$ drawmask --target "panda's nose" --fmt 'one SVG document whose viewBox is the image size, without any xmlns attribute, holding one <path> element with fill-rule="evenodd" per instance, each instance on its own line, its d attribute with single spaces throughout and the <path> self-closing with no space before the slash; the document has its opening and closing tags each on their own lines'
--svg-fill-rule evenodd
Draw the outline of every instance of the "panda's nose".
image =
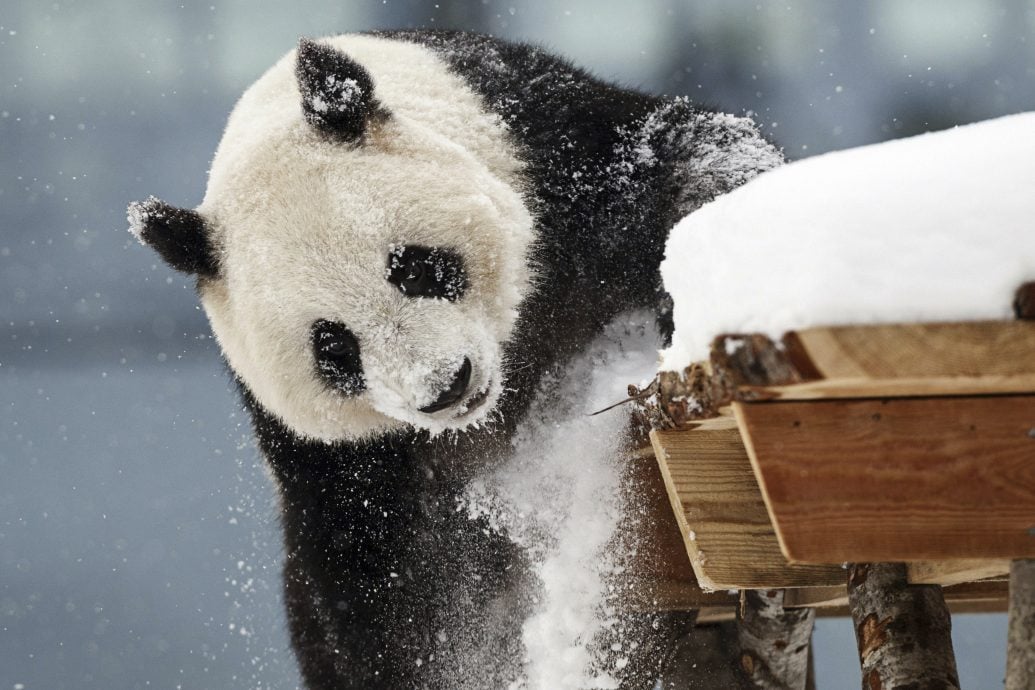
<svg viewBox="0 0 1035 690">
<path fill-rule="evenodd" d="M 429 405 L 419 408 L 422 413 L 433 413 L 449 407 L 461 400 L 469 385 L 472 371 L 472 367 L 470 361 L 465 357 L 462 365 L 458 371 L 450 385 L 445 389 L 441 393 L 435 401 Z"/>
</svg>

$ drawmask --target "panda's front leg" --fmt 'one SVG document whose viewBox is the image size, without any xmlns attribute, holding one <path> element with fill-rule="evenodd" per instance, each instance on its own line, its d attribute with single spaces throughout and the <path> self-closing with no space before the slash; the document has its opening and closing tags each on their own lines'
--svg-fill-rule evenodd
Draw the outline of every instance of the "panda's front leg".
<svg viewBox="0 0 1035 690">
<path fill-rule="evenodd" d="M 337 688 L 469 688 L 506 687 L 520 672 L 521 649 L 520 630 L 529 608 L 526 568 L 507 541 L 454 510 L 451 514 L 413 516 L 417 519 L 389 524 L 373 520 L 361 527 L 383 538 L 384 549 L 371 549 L 369 544 L 354 543 L 351 529 L 343 533 L 340 523 L 322 534 L 292 529 L 293 517 L 285 520 L 286 538 L 290 548 L 285 567 L 285 595 L 294 648 L 309 690 Z M 285 517 L 297 511 L 285 507 Z"/>
<path fill-rule="evenodd" d="M 262 449 L 279 486 L 286 548 L 285 595 L 293 643 L 307 686 L 312 690 L 327 688 L 467 688 L 506 687 L 521 670 L 520 628 L 528 610 L 528 568 L 514 544 L 456 508 L 462 483 L 429 470 L 426 442 L 405 433 L 366 441 L 326 444 L 298 439 L 267 416 L 256 425 Z"/>
<path fill-rule="evenodd" d="M 407 538 L 420 527 L 419 512 L 407 497 L 415 487 L 406 481 L 404 457 L 356 457 L 355 449 L 326 447 L 326 453 L 310 452 L 305 467 L 284 468 L 283 455 L 271 461 L 281 490 L 284 537 L 287 552 L 284 573 L 285 598 L 293 645 L 307 685 L 311 690 L 327 688 L 370 688 L 419 687 L 420 666 L 415 663 L 434 614 L 428 597 L 430 586 L 411 582 L 412 569 L 406 556 Z M 400 476 L 392 477 L 386 467 L 396 465 Z"/>
</svg>

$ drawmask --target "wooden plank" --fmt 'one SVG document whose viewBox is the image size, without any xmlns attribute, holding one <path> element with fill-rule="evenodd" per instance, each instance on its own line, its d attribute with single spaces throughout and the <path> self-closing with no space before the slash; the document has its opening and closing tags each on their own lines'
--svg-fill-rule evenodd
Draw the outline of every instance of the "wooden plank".
<svg viewBox="0 0 1035 690">
<path fill-rule="evenodd" d="M 947 602 L 951 614 L 955 615 L 960 614 L 977 614 L 1000 613 L 1007 613 L 1008 606 L 1006 601 L 998 600 L 977 600 L 971 601 Z"/>
<path fill-rule="evenodd" d="M 737 393 L 743 398 L 758 401 L 778 401 L 860 398 L 961 396 L 1035 393 L 1035 375 L 1025 374 L 1016 376 L 946 377 L 905 377 L 897 379 L 841 378 L 819 380 L 785 386 L 741 386 Z"/>
<path fill-rule="evenodd" d="M 907 576 L 910 584 L 938 584 L 946 586 L 994 578 L 1006 579 L 1009 574 L 1009 559 L 960 559 L 948 561 L 924 561 L 907 563 Z"/>
<path fill-rule="evenodd" d="M 966 395 L 1035 392 L 1035 322 L 1027 321 L 876 325 L 815 328 L 789 334 L 784 338 L 785 348 L 796 369 L 807 373 L 805 382 L 786 385 L 742 386 L 741 396 L 756 399 L 802 400 L 824 398 L 903 396 Z"/>
<path fill-rule="evenodd" d="M 946 603 L 951 614 L 974 614 L 1007 613 L 1007 601 L 993 600 L 957 601 L 947 600 Z M 851 613 L 847 604 L 842 606 L 816 607 L 817 618 L 841 618 L 850 617 Z"/>
<path fill-rule="evenodd" d="M 880 562 L 1035 557 L 1035 395 L 971 398 L 938 398 L 749 403 L 737 403 L 734 408 L 785 555 L 794 563 Z"/>
<path fill-rule="evenodd" d="M 648 612 L 665 611 L 690 611 L 702 607 L 728 604 L 732 597 L 725 592 L 703 592 L 697 582 L 689 561 L 651 446 L 629 451 L 623 485 L 635 498 L 638 509 L 635 524 L 625 526 L 634 532 L 635 556 L 621 561 L 622 571 L 620 586 L 625 593 L 622 605 L 629 610 Z"/>
<path fill-rule="evenodd" d="M 960 605 L 983 605 L 986 612 L 1001 612 L 1006 610 L 1008 597 L 1008 583 L 1005 579 L 964 583 L 943 588 L 944 598 L 954 613 Z M 835 608 L 846 607 L 848 603 L 847 589 L 845 585 L 835 586 L 813 587 L 790 589 L 786 591 L 784 606 L 788 608 L 802 608 L 806 607 L 825 608 Z"/>
<path fill-rule="evenodd" d="M 782 555 L 738 431 L 730 420 L 713 422 L 690 431 L 652 431 L 651 435 L 664 483 L 697 578 L 703 589 L 767 589 L 839 583 L 844 579 L 843 571 L 835 566 L 790 565 Z"/>
<path fill-rule="evenodd" d="M 692 611 L 707 608 L 725 607 L 734 608 L 738 601 L 738 595 L 727 590 L 705 591 L 701 589 L 694 577 L 688 580 L 651 581 L 644 586 L 633 588 L 622 602 L 623 609 L 631 611 L 645 612 L 676 611 Z"/>
<path fill-rule="evenodd" d="M 739 601 L 739 591 L 727 590 L 706 592 L 700 589 L 695 580 L 660 583 L 658 588 L 653 590 L 655 596 L 652 600 L 630 599 L 631 610 L 643 611 L 688 610 L 706 610 L 713 612 L 728 611 L 721 619 L 731 619 Z M 1006 613 L 1008 606 L 1008 580 L 995 579 L 963 583 L 943 588 L 945 599 L 952 613 Z M 825 611 L 821 615 L 849 616 L 846 585 L 823 585 L 785 589 L 784 607 L 789 608 L 815 608 Z"/>
<path fill-rule="evenodd" d="M 826 379 L 844 378 L 891 379 L 907 377 L 939 378 L 944 377 L 1010 377 L 1035 374 L 1035 323 L 1016 321 L 909 324 L 857 326 L 806 329 L 796 335 L 816 370 Z"/>
<path fill-rule="evenodd" d="M 699 625 L 703 625 L 734 621 L 736 618 L 736 605 L 725 607 L 706 607 L 699 610 L 696 622 Z"/>
<path fill-rule="evenodd" d="M 846 584 L 817 587 L 810 587 L 787 590 L 784 601 L 784 606 L 788 608 L 825 607 L 845 607 L 848 603 Z"/>
</svg>

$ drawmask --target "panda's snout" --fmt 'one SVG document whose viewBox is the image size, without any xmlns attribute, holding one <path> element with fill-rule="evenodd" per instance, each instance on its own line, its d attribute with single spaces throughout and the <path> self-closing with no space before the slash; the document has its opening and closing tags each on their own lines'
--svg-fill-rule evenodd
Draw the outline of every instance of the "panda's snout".
<svg viewBox="0 0 1035 690">
<path fill-rule="evenodd" d="M 466 392 L 470 382 L 472 373 L 472 366 L 470 360 L 465 357 L 462 365 L 448 387 L 443 390 L 435 401 L 428 405 L 418 409 L 424 413 L 433 413 L 448 408 L 461 400 Z"/>
</svg>

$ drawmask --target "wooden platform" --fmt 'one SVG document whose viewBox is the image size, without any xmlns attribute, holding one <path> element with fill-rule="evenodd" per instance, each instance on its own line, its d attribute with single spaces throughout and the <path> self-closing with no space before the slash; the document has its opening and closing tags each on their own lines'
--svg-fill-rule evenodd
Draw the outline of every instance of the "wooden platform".
<svg viewBox="0 0 1035 690">
<path fill-rule="evenodd" d="M 1006 575 L 1010 558 L 1035 558 L 1035 323 L 1022 321 L 812 329 L 786 336 L 781 350 L 794 374 L 789 385 L 759 385 L 734 381 L 730 407 L 716 417 L 679 430 L 651 432 L 652 442 L 679 529 L 697 581 L 704 590 L 794 588 L 801 591 L 787 598 L 802 605 L 842 605 L 845 562 L 909 562 L 909 581 L 953 586 Z M 966 605 L 1001 611 L 1006 599 L 1005 584 L 984 582 L 974 590 Z M 737 336 L 728 336 L 726 350 L 737 348 Z M 948 602 L 964 602 L 946 590 Z"/>
</svg>

